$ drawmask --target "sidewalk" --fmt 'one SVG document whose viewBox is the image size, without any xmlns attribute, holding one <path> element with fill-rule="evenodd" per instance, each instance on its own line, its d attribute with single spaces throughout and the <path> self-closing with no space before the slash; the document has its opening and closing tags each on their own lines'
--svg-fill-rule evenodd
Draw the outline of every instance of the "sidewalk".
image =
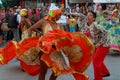
<svg viewBox="0 0 120 80">
<path fill-rule="evenodd" d="M 24 72 L 23 73 L 20 67 L 19 62 L 20 61 L 18 61 L 16 59 L 12 60 L 9 64 L 2 66 L 0 66 L 0 80 L 38 80 L 38 76 L 30 76 Z M 120 70 L 119 72 L 120 64 L 120 53 L 119 55 L 115 54 L 117 55 L 113 54 L 108 54 L 106 58 L 105 59 L 105 63 L 110 71 L 111 75 L 112 76 L 104 78 L 104 80 L 120 80 Z M 88 68 L 85 73 L 90 77 L 90 80 L 93 80 L 93 69 L 92 62 Z M 58 77 L 57 80 L 74 80 L 73 76 L 69 74 L 67 75 L 63 75 Z M 49 77 L 51 73 L 49 69 L 47 75 L 46 80 L 48 80 Z M 1 47 L 2 47 L 5 45 L 3 44 Z"/>
<path fill-rule="evenodd" d="M 38 77 L 39 76 L 34 76 L 34 77 L 27 75 L 24 71 L 23 73 L 20 67 L 19 62 L 20 61 L 12 60 L 8 65 L 0 66 L 0 80 L 39 80 L 37 79 Z M 120 55 L 108 55 L 105 60 L 105 64 L 106 64 L 111 73 L 111 76 L 109 77 L 104 78 L 104 80 L 120 80 L 120 72 L 119 70 L 120 64 L 119 60 L 120 62 Z M 92 64 L 91 64 L 88 69 L 87 69 L 85 73 L 90 77 L 90 80 L 93 80 L 93 69 Z M 61 76 L 60 76 L 56 79 L 59 80 L 74 80 L 74 78 L 70 75 L 63 75 Z M 51 74 L 50 70 L 49 69 L 47 75 L 46 80 L 48 80 L 49 75 Z"/>
</svg>

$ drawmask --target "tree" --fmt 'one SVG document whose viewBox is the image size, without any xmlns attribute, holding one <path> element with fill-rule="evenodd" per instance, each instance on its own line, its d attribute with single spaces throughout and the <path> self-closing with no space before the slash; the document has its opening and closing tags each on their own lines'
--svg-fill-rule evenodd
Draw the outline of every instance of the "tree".
<svg viewBox="0 0 120 80">
<path fill-rule="evenodd" d="M 2 1 L 0 0 L 0 8 L 3 8 L 4 6 Z"/>
<path fill-rule="evenodd" d="M 11 7 L 18 6 L 20 2 L 20 0 L 2 0 L 4 7 Z"/>
</svg>

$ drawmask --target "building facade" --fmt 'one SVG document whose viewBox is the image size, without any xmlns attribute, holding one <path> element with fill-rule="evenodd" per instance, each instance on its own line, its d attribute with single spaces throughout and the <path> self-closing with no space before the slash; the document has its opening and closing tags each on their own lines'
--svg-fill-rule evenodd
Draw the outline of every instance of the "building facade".
<svg viewBox="0 0 120 80">
<path fill-rule="evenodd" d="M 45 5 L 52 3 L 50 2 L 54 2 L 58 4 L 64 4 L 65 2 L 65 0 L 20 0 L 20 6 L 23 8 L 30 8 L 34 7 L 47 6 Z"/>
</svg>

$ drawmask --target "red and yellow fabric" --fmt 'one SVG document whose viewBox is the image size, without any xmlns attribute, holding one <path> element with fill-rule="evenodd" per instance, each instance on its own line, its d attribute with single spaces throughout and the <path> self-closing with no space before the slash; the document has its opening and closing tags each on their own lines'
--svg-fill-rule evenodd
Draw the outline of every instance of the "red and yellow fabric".
<svg viewBox="0 0 120 80">
<path fill-rule="evenodd" d="M 14 58 L 15 58 L 17 50 L 17 47 L 15 47 L 19 44 L 15 43 L 17 42 L 11 41 L 7 43 L 6 47 L 2 48 L 0 48 L 0 64 L 4 65 L 5 64 L 6 64 Z"/>
<path fill-rule="evenodd" d="M 26 36 L 24 37 L 25 39 L 21 41 L 23 42 L 20 43 L 18 51 L 20 51 L 18 53 L 20 54 L 16 57 L 20 60 L 20 64 L 23 70 L 27 73 L 32 76 L 36 76 L 38 73 L 39 75 L 40 69 L 39 55 L 39 51 L 40 51 L 38 47 L 36 46 L 38 46 L 40 37 L 36 36 L 37 37 L 26 38 Z"/>
<path fill-rule="evenodd" d="M 21 43 L 14 42 L 16 41 L 11 41 L 7 43 L 5 48 L 0 48 L 0 64 L 4 65 L 5 64 L 6 64 L 12 60 L 14 58 L 18 58 L 16 59 L 20 60 L 20 63 L 23 70 L 27 73 L 32 76 L 34 76 L 38 74 L 39 74 L 40 69 L 39 62 L 40 64 L 39 59 L 38 52 L 39 52 L 38 48 L 36 51 L 36 48 L 39 43 L 39 38 L 41 37 L 30 37 L 32 38 L 28 38 L 24 39 Z M 36 59 L 36 55 L 38 56 Z M 31 54 L 34 53 L 36 54 Z"/>
<path fill-rule="evenodd" d="M 40 59 L 44 61 L 47 65 L 49 67 L 50 67 L 53 72 L 58 76 L 63 74 L 72 73 L 76 80 L 89 80 L 87 79 L 89 78 L 82 73 L 86 70 L 90 63 L 94 52 L 94 48 L 93 44 L 85 35 L 78 32 L 74 33 L 66 32 L 61 30 L 55 29 L 57 30 L 50 31 L 46 34 L 40 38 L 41 37 L 37 37 L 39 36 L 24 39 L 21 43 L 17 44 L 17 46 L 16 47 L 15 43 L 10 43 L 14 46 L 11 46 L 7 44 L 5 48 L 0 49 L 0 64 L 6 63 L 8 62 L 15 57 L 22 61 L 22 68 L 29 74 L 33 76 L 38 74 L 40 70 L 39 58 L 39 52 L 42 51 L 44 52 Z M 33 48 L 37 48 L 36 49 L 35 53 L 33 50 L 33 54 L 28 52 L 26 54 L 26 51 L 28 51 Z M 8 50 L 11 51 L 12 55 L 10 54 L 11 57 L 5 56 L 9 54 L 3 51 Z M 64 54 L 67 56 L 69 63 L 68 65 L 63 55 Z M 13 48 L 11 49 L 10 47 L 9 49 L 9 46 Z M 8 47 L 6 50 L 6 48 L 8 46 Z M 23 58 L 26 57 L 28 58 Z M 2 58 L 1 56 L 2 54 Z M 61 52 L 62 51 L 64 52 Z M 85 79 L 82 79 L 83 78 Z"/>
</svg>

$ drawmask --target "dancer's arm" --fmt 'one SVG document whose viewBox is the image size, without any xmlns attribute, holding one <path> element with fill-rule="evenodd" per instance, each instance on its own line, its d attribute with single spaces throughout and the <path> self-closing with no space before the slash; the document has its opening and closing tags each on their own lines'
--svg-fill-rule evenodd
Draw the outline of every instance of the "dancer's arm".
<svg viewBox="0 0 120 80">
<path fill-rule="evenodd" d="M 42 27 L 45 22 L 44 20 L 39 20 L 36 24 L 32 25 L 28 30 L 28 34 L 30 38 L 32 31 L 34 31 L 39 32 L 38 28 L 41 28 L 42 30 Z"/>
</svg>

